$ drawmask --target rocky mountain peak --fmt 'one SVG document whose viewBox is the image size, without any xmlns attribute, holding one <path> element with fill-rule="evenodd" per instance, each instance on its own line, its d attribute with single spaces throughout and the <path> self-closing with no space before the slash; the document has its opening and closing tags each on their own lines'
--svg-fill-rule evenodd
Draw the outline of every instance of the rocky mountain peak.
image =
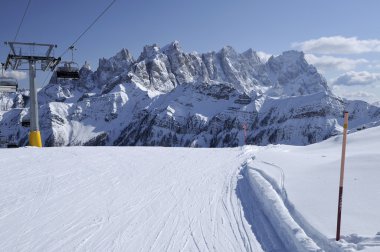
<svg viewBox="0 0 380 252">
<path fill-rule="evenodd" d="M 142 61 L 146 59 L 150 59 L 152 58 L 159 53 L 160 53 L 160 49 L 158 45 L 156 44 L 152 44 L 154 45 L 148 45 L 144 46 L 143 51 L 140 55 L 137 61 Z"/>
<path fill-rule="evenodd" d="M 263 64 L 263 63 L 260 58 L 257 54 L 256 51 L 255 51 L 251 48 L 247 50 L 241 54 L 241 56 L 249 60 L 253 63 L 258 64 Z"/>
<path fill-rule="evenodd" d="M 276 57 L 271 57 L 266 64 L 268 75 L 271 81 L 274 85 L 273 89 L 269 91 L 269 95 L 274 96 L 296 96 L 321 92 L 331 93 L 326 81 L 321 74 L 320 75 L 315 67 L 307 63 L 303 52 L 295 51 L 287 51 Z"/>
<path fill-rule="evenodd" d="M 80 68 L 79 73 L 79 74 L 82 79 L 86 79 L 89 75 L 93 73 L 93 71 L 91 69 L 90 63 L 89 65 L 87 62 Z"/>
<path fill-rule="evenodd" d="M 235 55 L 237 54 L 235 50 L 232 46 L 226 45 L 228 46 L 225 46 L 219 51 L 223 54 L 228 55 L 230 54 Z"/>
<path fill-rule="evenodd" d="M 163 47 L 162 47 L 161 51 L 165 53 L 165 54 L 168 53 L 176 52 L 179 53 L 183 52 L 179 41 L 176 40 L 172 42 Z"/>
<path fill-rule="evenodd" d="M 326 81 L 313 66 L 307 63 L 302 52 L 290 51 L 272 57 L 265 63 L 260 60 L 256 52 L 252 48 L 240 54 L 228 45 L 217 52 L 203 53 L 187 53 L 182 50 L 177 40 L 160 49 L 156 44 L 145 47 L 136 62 L 128 50 L 123 49 L 111 58 L 99 60 L 99 68 L 94 72 L 85 66 L 80 69 L 80 80 L 52 81 L 39 92 L 41 130 L 45 146 L 70 145 L 150 145 L 173 146 L 214 147 L 236 146 L 244 144 L 244 136 L 243 123 L 248 125 L 247 143 L 263 145 L 270 143 L 281 143 L 302 145 L 317 142 L 336 134 L 341 130 L 341 114 L 344 109 L 350 111 L 351 120 L 350 127 L 358 127 L 362 125 L 380 121 L 380 108 L 363 102 L 342 100 L 333 95 L 327 86 Z M 27 131 L 20 123 L 16 127 L 14 122 L 20 122 L 27 113 L 28 95 L 0 96 L 0 106 L 8 109 L 21 108 L 6 113 L 0 120 L 0 130 L 10 138 L 16 136 L 19 146 L 27 144 L 28 138 Z"/>
<path fill-rule="evenodd" d="M 132 55 L 129 51 L 129 50 L 124 48 L 121 50 L 113 57 L 115 60 L 122 61 L 134 62 L 133 56 Z"/>
<path fill-rule="evenodd" d="M 82 67 L 83 68 L 89 70 L 91 70 L 91 67 L 90 62 L 89 64 L 86 60 L 84 64 Z"/>
<path fill-rule="evenodd" d="M 286 51 L 281 54 L 281 55 L 274 57 L 275 56 L 270 57 L 267 63 L 271 68 L 275 70 L 279 70 L 283 67 L 298 66 L 297 68 L 301 68 L 309 66 L 309 65 L 305 59 L 304 54 L 305 53 L 298 51 L 292 50 L 290 51 Z"/>
<path fill-rule="evenodd" d="M 254 96 L 258 93 L 262 94 L 267 93 L 272 96 L 289 96 L 310 94 L 328 89 L 326 82 L 313 66 L 307 63 L 302 52 L 294 51 L 288 51 L 276 57 L 272 57 L 266 63 L 262 62 L 254 50 L 250 49 L 242 53 L 236 52 L 232 46 L 225 46 L 220 51 L 202 54 L 183 52 L 179 42 L 174 41 L 161 48 L 156 44 L 145 46 L 137 61 L 134 61 L 128 50 L 124 49 L 108 60 L 102 59 L 99 62 L 98 76 L 104 81 L 122 72 L 131 77 L 132 82 L 143 86 L 157 94 L 169 92 L 178 85 L 186 84 L 205 85 L 222 83 L 231 87 L 242 93 L 252 94 Z"/>
</svg>

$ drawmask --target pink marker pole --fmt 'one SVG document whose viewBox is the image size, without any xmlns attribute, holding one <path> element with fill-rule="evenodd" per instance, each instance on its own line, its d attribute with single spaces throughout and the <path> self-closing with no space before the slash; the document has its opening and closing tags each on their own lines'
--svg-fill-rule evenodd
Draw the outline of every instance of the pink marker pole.
<svg viewBox="0 0 380 252">
<path fill-rule="evenodd" d="M 342 204 L 343 189 L 344 171 L 345 160 L 346 146 L 347 135 L 348 121 L 348 112 L 344 112 L 343 139 L 342 147 L 341 164 L 340 175 L 339 190 L 338 209 L 337 222 L 336 241 L 339 241 L 340 239 L 341 220 Z"/>
</svg>

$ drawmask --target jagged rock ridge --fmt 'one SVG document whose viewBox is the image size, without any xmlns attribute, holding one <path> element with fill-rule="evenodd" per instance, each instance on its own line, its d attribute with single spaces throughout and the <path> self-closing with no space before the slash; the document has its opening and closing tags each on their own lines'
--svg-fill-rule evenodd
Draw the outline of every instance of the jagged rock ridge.
<svg viewBox="0 0 380 252">
<path fill-rule="evenodd" d="M 57 80 L 54 75 L 47 86 L 40 90 L 39 95 L 41 128 L 44 144 L 48 146 L 77 145 L 131 145 L 217 147 L 237 146 L 245 143 L 264 145 L 271 143 L 279 143 L 303 145 L 320 141 L 340 132 L 342 123 L 341 117 L 343 110 L 350 110 L 350 129 L 361 128 L 365 125 L 375 125 L 380 119 L 380 108 L 360 101 L 347 101 L 333 95 L 324 79 L 313 66 L 307 63 L 302 52 L 288 51 L 276 57 L 271 57 L 266 63 L 262 62 L 254 50 L 250 49 L 242 53 L 237 53 L 232 47 L 226 46 L 219 51 L 200 54 L 184 52 L 176 41 L 162 48 L 156 45 L 145 46 L 140 56 L 136 60 L 127 49 L 123 49 L 114 56 L 108 59 L 100 58 L 98 70 L 92 71 L 87 65 L 80 70 L 80 80 L 70 81 Z M 7 111 L 1 113 L 0 130 L 10 138 L 16 138 L 19 145 L 27 144 L 27 130 L 20 125 L 22 118 L 27 116 L 27 95 L 26 94 L 2 95 L 1 102 Z"/>
</svg>

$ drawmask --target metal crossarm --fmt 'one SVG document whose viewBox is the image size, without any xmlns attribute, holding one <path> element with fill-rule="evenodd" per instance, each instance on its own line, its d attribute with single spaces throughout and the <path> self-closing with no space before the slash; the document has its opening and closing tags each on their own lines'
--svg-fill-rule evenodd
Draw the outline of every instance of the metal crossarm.
<svg viewBox="0 0 380 252">
<path fill-rule="evenodd" d="M 27 68 L 20 68 L 23 63 L 28 63 L 33 60 L 35 63 L 40 62 L 41 64 L 40 70 L 46 71 L 48 67 L 52 71 L 54 70 L 55 66 L 59 64 L 61 58 L 56 58 L 51 56 L 53 49 L 57 47 L 57 45 L 51 44 L 34 43 L 14 42 L 6 42 L 4 43 L 10 47 L 10 52 L 7 57 L 5 65 L 6 71 L 9 67 L 13 70 L 27 70 Z M 27 54 L 28 53 L 23 53 L 22 49 L 29 48 L 33 48 L 33 49 L 37 48 L 41 48 L 45 49 L 45 53 L 36 54 L 32 55 L 31 53 Z M 19 52 L 16 51 L 19 47 Z"/>
</svg>

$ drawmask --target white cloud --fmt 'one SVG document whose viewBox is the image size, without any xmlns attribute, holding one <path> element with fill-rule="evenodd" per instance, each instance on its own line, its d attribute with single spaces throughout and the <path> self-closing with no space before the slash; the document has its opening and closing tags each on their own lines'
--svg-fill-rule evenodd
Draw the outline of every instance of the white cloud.
<svg viewBox="0 0 380 252">
<path fill-rule="evenodd" d="M 323 55 L 324 56 L 316 56 L 312 54 L 306 54 L 305 57 L 308 62 L 308 63 L 312 64 L 320 70 L 324 71 L 329 70 L 334 70 L 334 69 L 338 70 L 347 71 L 355 69 L 357 65 L 368 63 L 369 62 L 365 59 L 353 59 L 336 57 Z"/>
<path fill-rule="evenodd" d="M 256 52 L 258 57 L 264 62 L 267 62 L 272 55 L 261 51 L 258 51 Z"/>
<path fill-rule="evenodd" d="M 12 70 L 10 71 L 5 71 L 4 74 L 5 77 L 10 77 L 14 78 L 18 80 L 26 79 L 27 76 L 26 72 Z"/>
<path fill-rule="evenodd" d="M 377 97 L 373 94 L 365 91 L 357 91 L 353 92 L 348 92 L 344 93 L 345 97 L 349 99 L 364 99 L 373 98 Z"/>
<path fill-rule="evenodd" d="M 379 94 L 375 89 L 371 88 L 365 88 L 361 87 L 359 90 L 357 86 L 332 86 L 332 91 L 337 95 L 341 97 L 343 97 L 349 100 L 362 100 L 368 102 L 368 103 L 372 103 L 380 100 Z"/>
<path fill-rule="evenodd" d="M 301 42 L 292 43 L 292 47 L 296 49 L 301 50 L 307 53 L 324 54 L 354 54 L 374 52 L 380 52 L 380 40 L 376 39 L 364 40 L 360 40 L 355 37 L 331 36 L 333 37 L 323 37 L 316 39 L 309 40 Z"/>
<path fill-rule="evenodd" d="M 369 67 L 367 68 L 376 69 L 380 69 L 380 62 L 378 60 L 375 60 L 371 61 L 371 63 L 367 65 Z"/>
<path fill-rule="evenodd" d="M 337 95 L 344 98 L 351 100 L 363 100 L 369 103 L 372 103 L 380 100 L 380 94 L 378 89 L 374 88 L 371 86 L 332 86 L 332 91 Z"/>
<path fill-rule="evenodd" d="M 334 80 L 333 85 L 344 85 L 346 86 L 363 85 L 377 84 L 380 80 L 380 73 L 372 73 L 365 71 L 358 72 L 352 71 L 350 71 L 339 76 Z"/>
</svg>

